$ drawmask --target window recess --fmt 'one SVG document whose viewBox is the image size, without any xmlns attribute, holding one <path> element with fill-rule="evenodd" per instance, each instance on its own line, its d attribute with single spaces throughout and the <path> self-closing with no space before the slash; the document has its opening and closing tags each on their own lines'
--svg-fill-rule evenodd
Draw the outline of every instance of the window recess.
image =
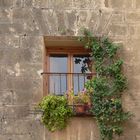
<svg viewBox="0 0 140 140">
<path fill-rule="evenodd" d="M 84 83 L 89 79 L 95 74 L 91 69 L 92 65 L 91 63 L 91 59 L 89 55 L 89 50 L 84 49 L 83 45 L 76 43 L 79 41 L 71 40 L 65 38 L 62 40 L 57 38 L 54 42 L 49 39 L 48 41 L 45 37 L 44 62 L 43 82 L 44 90 L 44 94 L 64 95 L 65 94 L 67 90 L 73 90 L 75 95 L 80 91 L 84 89 Z"/>
</svg>

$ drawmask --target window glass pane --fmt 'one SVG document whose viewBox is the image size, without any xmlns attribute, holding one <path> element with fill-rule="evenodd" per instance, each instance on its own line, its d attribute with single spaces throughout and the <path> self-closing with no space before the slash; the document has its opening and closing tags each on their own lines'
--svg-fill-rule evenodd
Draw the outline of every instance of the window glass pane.
<svg viewBox="0 0 140 140">
<path fill-rule="evenodd" d="M 74 69 L 74 73 L 90 73 L 89 66 L 91 61 L 89 55 L 74 55 L 73 57 Z"/>
<path fill-rule="evenodd" d="M 88 79 L 88 75 L 87 77 L 86 73 L 91 73 L 91 66 L 92 68 L 91 63 L 91 61 L 89 55 L 74 55 L 73 58 L 73 65 L 74 73 L 75 73 L 73 77 L 73 83 L 74 93 L 76 94 L 80 91 L 84 89 L 84 84 Z M 81 73 L 82 74 L 77 74 L 77 73 Z"/>
<path fill-rule="evenodd" d="M 55 55 L 50 55 L 50 72 L 65 73 L 67 72 L 67 55 L 61 54 L 53 54 Z"/>
<path fill-rule="evenodd" d="M 50 58 L 50 71 L 51 75 L 50 73 L 49 84 L 50 84 L 49 87 L 49 92 L 54 94 L 57 95 L 62 95 L 66 92 L 67 88 L 67 75 L 64 73 L 67 73 L 67 59 L 68 59 L 67 55 L 62 55 L 64 54 L 60 55 L 61 54 L 57 55 L 51 55 Z"/>
</svg>

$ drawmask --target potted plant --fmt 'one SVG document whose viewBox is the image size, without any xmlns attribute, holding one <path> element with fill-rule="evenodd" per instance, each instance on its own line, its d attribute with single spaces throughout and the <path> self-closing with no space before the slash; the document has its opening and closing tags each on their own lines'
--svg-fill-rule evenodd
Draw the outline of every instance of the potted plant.
<svg viewBox="0 0 140 140">
<path fill-rule="evenodd" d="M 75 95 L 74 94 L 73 90 L 70 90 L 67 94 L 68 104 L 73 107 L 75 113 L 78 114 L 87 114 L 89 111 L 91 107 L 91 103 L 90 94 L 86 91 L 88 90 L 84 89 L 83 90 L 79 92 Z"/>
</svg>

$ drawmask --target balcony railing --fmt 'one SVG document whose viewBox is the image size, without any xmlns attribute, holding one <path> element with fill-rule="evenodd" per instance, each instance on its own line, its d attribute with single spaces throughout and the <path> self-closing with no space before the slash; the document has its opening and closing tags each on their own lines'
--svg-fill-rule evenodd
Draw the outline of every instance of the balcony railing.
<svg viewBox="0 0 140 140">
<path fill-rule="evenodd" d="M 75 94 L 75 95 L 80 91 L 84 89 L 85 82 L 88 80 L 89 80 L 97 74 L 95 73 L 55 73 L 43 72 L 42 74 L 44 75 L 47 80 L 48 85 L 47 89 L 49 94 L 50 93 L 56 95 L 64 95 L 68 89 L 72 88 Z"/>
</svg>

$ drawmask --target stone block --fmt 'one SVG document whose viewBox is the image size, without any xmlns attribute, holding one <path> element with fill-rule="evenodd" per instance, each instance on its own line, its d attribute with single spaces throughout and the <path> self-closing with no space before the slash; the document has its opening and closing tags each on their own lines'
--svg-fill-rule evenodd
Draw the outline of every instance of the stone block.
<svg viewBox="0 0 140 140">
<path fill-rule="evenodd" d="M 136 135 L 136 140 L 140 140 L 140 135 Z"/>
<path fill-rule="evenodd" d="M 119 9 L 128 9 L 132 8 L 133 4 L 133 0 L 128 0 L 130 1 L 126 0 L 116 0 L 118 1 L 114 0 L 105 0 L 105 6 L 110 8 Z"/>
<path fill-rule="evenodd" d="M 42 67 L 42 63 L 37 64 L 35 63 L 30 63 L 32 64 L 26 63 L 17 63 L 13 65 L 4 65 L 2 68 L 3 75 L 5 72 L 6 77 L 12 77 L 10 76 L 15 77 L 20 77 L 18 76 L 23 77 L 31 77 L 37 79 L 42 79 L 42 77 L 41 73 L 43 72 Z"/>
<path fill-rule="evenodd" d="M 74 34 L 74 29 L 75 31 L 76 27 L 77 22 L 76 24 L 77 20 L 77 14 L 78 14 L 76 10 L 66 10 L 64 14 L 66 18 L 65 17 L 66 23 L 66 27 L 68 28 L 71 35 Z"/>
<path fill-rule="evenodd" d="M 23 23 L 23 21 L 26 22 L 23 20 L 27 19 L 25 20 L 29 19 L 31 14 L 30 15 L 31 10 L 27 8 L 14 8 L 13 11 L 13 21 L 15 22 L 19 22 Z"/>
<path fill-rule="evenodd" d="M 15 1 L 11 0 L 0 0 L 0 7 L 13 7 L 13 2 Z"/>
<path fill-rule="evenodd" d="M 34 90 L 38 89 L 36 88 L 40 89 L 41 87 L 40 79 L 34 79 L 30 77 L 26 78 L 28 77 L 17 77 L 13 79 L 14 81 L 14 89 L 16 90 L 29 91 L 30 90 L 34 92 Z"/>
<path fill-rule="evenodd" d="M 24 0 L 13 0 L 13 6 L 16 7 L 21 7 L 21 9 L 24 5 Z M 26 0 L 26 1 L 27 1 L 28 0 Z"/>
<path fill-rule="evenodd" d="M 3 82 L 0 82 L 0 91 L 4 91 L 8 89 L 9 88 L 11 88 L 11 84 L 10 86 L 9 81 L 6 80 L 6 78 L 5 71 L 4 73 L 1 69 L 0 78 L 0 80 Z"/>
<path fill-rule="evenodd" d="M 35 1 L 31 0 L 25 0 L 24 3 L 24 7 L 33 7 L 33 2 Z"/>
<path fill-rule="evenodd" d="M 18 65 L 20 65 L 19 63 L 23 64 L 24 63 L 32 63 L 41 64 L 42 62 L 42 54 L 41 50 L 37 49 L 39 50 L 33 48 L 33 47 L 31 48 L 17 48 L 19 49 L 15 48 L 9 48 L 11 49 L 6 48 L 0 49 L 0 55 L 1 53 L 0 59 L 1 57 L 0 62 L 2 64 L 6 64 L 10 66 L 14 66 L 15 68 L 18 67 L 16 68 L 21 67 Z"/>
<path fill-rule="evenodd" d="M 31 21 L 35 20 L 33 16 L 33 12 L 32 8 L 28 7 L 19 8 L 17 7 L 13 9 L 13 21 L 16 22 L 22 22 L 20 23 L 26 22 L 24 23 L 29 22 L 33 22 Z"/>
<path fill-rule="evenodd" d="M 12 104 L 12 100 L 13 96 L 12 92 L 8 91 L 0 91 L 0 98 L 1 96 L 0 101 L 0 105 L 8 105 Z"/>
<path fill-rule="evenodd" d="M 113 23 L 123 23 L 124 21 L 124 13 L 122 12 L 117 12 L 119 11 L 115 12 L 112 14 L 110 22 Z"/>
<path fill-rule="evenodd" d="M 4 64 L 11 65 L 16 64 L 20 59 L 20 54 L 18 52 L 20 51 L 15 48 L 8 48 L 10 49 L 6 48 L 4 48 L 2 49 L 1 47 L 0 52 L 1 56 L 0 57 L 1 58 L 0 61 L 1 64 L 6 65 Z"/>
<path fill-rule="evenodd" d="M 14 91 L 13 98 L 13 104 L 16 105 L 28 105 L 33 104 L 33 92 L 30 91 L 32 90 L 28 90 L 28 89 L 24 91 L 20 90 L 18 90 Z"/>
<path fill-rule="evenodd" d="M 18 136 L 12 135 L 6 135 L 0 134 L 0 140 L 18 140 L 15 138 L 19 138 L 17 139 L 20 140 L 20 137 L 24 136 L 22 135 L 23 136 L 19 136 L 17 135 Z M 26 138 L 26 140 L 27 140 L 27 139 Z"/>
<path fill-rule="evenodd" d="M 31 51 L 31 47 L 30 49 L 20 49 L 18 53 L 18 55 L 21 55 L 20 60 L 20 62 L 27 63 L 28 62 L 32 63 L 36 61 L 36 57 L 38 60 L 38 56 L 36 54 L 36 49 L 35 52 Z"/>
<path fill-rule="evenodd" d="M 127 22 L 132 23 L 136 23 L 136 22 L 140 23 L 140 12 L 138 11 L 136 12 L 129 12 L 126 14 L 126 18 Z"/>
<path fill-rule="evenodd" d="M 140 1 L 138 0 L 136 0 L 136 8 L 140 8 Z"/>
<path fill-rule="evenodd" d="M 115 136 L 113 140 L 125 140 L 123 135 L 121 136 Z"/>
<path fill-rule="evenodd" d="M 34 104 L 39 102 L 39 101 L 42 97 L 43 93 L 42 80 L 37 79 L 33 79 L 29 78 L 27 79 L 19 77 L 17 80 L 14 80 L 14 104 L 20 104 L 20 100 L 22 104 Z"/>
<path fill-rule="evenodd" d="M 40 121 L 30 120 L 32 119 L 26 120 L 14 120 L 10 119 L 8 120 L 3 120 L 2 124 L 3 134 L 8 135 L 31 135 L 32 139 L 34 139 L 38 140 L 39 138 L 42 139 L 44 133 L 42 123 L 41 125 Z M 38 138 L 35 138 L 36 137 Z"/>
<path fill-rule="evenodd" d="M 26 140 L 24 139 L 29 140 L 42 140 L 43 139 L 43 135 L 41 136 L 42 135 L 33 134 L 35 135 L 28 134 L 18 135 L 14 135 L 10 134 L 12 135 L 8 135 L 4 134 L 6 135 L 0 135 L 0 140 Z"/>
<path fill-rule="evenodd" d="M 74 0 L 73 3 L 74 8 L 77 9 L 100 9 L 103 5 L 103 1 L 101 0 Z"/>
<path fill-rule="evenodd" d="M 30 8 L 15 8 L 13 11 L 13 22 L 15 23 L 19 23 L 23 25 L 23 31 L 24 35 L 37 35 L 41 34 L 41 31 L 39 30 L 39 26 L 37 22 L 35 17 L 34 16 L 33 12 L 31 11 L 34 11 Z"/>
<path fill-rule="evenodd" d="M 60 10 L 65 9 L 69 9 L 73 7 L 73 1 L 71 0 L 47 0 L 49 2 L 46 2 L 46 7 L 48 3 L 48 8 L 51 8 L 57 10 L 58 9 L 62 9 Z M 45 1 L 47 1 L 45 0 L 43 0 Z M 44 5 L 45 5 L 45 4 L 44 3 Z"/>
<path fill-rule="evenodd" d="M 37 90 L 33 92 L 33 94 L 32 101 L 33 99 L 32 105 L 35 105 L 39 103 L 43 97 L 43 86 L 39 89 L 35 89 Z M 41 84 L 42 84 L 42 83 L 41 82 Z"/>
<path fill-rule="evenodd" d="M 46 23 L 48 26 L 48 30 L 49 34 L 54 35 L 74 35 L 77 29 L 76 30 L 77 26 L 79 28 L 77 24 L 77 19 L 78 21 L 79 16 L 77 12 L 78 11 L 73 10 L 73 12 L 71 12 L 76 14 L 72 16 L 74 17 L 73 18 L 74 20 L 69 19 L 70 17 L 71 10 L 64 10 L 66 11 L 60 10 L 54 10 L 50 9 L 52 10 L 44 10 L 43 12 L 43 16 L 45 20 L 46 18 Z M 73 28 L 69 25 L 74 24 L 73 26 L 75 27 Z"/>
<path fill-rule="evenodd" d="M 18 35 L 4 35 L 6 36 L 1 35 L 0 38 L 0 48 L 17 48 L 21 47 L 19 46 L 20 44 L 20 40 Z"/>
<path fill-rule="evenodd" d="M 4 35 L 8 35 L 13 34 L 11 35 L 23 34 L 24 32 L 23 24 L 14 23 L 6 24 L 2 23 L 4 24 L 0 24 L 0 35 L 3 34 Z"/>
<path fill-rule="evenodd" d="M 96 30 L 99 19 L 99 13 L 98 13 L 94 11 L 89 11 L 88 14 L 89 17 L 90 15 L 89 20 L 87 25 L 89 28 L 89 29 L 95 33 L 95 29 Z"/>
<path fill-rule="evenodd" d="M 48 8 L 49 4 L 48 6 L 48 1 L 50 0 L 32 0 L 33 7 L 40 8 Z"/>
<path fill-rule="evenodd" d="M 23 119 L 28 118 L 30 114 L 29 115 L 30 110 L 29 106 L 25 106 L 19 105 L 21 106 L 12 105 L 8 105 L 10 106 L 5 106 L 3 112 L 3 118 L 6 119 L 18 119 L 16 120 L 21 119 Z"/>
<path fill-rule="evenodd" d="M 19 54 L 23 54 L 22 55 L 20 59 L 22 60 L 20 61 L 25 63 L 27 62 L 39 64 L 42 64 L 43 56 L 43 50 L 44 46 L 43 37 L 24 37 L 22 38 L 21 39 L 21 49 L 19 50 Z"/>
<path fill-rule="evenodd" d="M 24 48 L 19 50 L 19 54 L 17 55 L 21 55 L 20 60 L 19 58 L 20 62 L 27 63 L 27 62 L 30 63 L 28 62 L 33 63 L 38 63 L 36 64 L 40 63 L 38 64 L 42 63 L 42 55 L 41 48 L 37 49 L 39 50 L 33 48 L 32 46 L 32 48 L 28 48 L 24 49 Z"/>
<path fill-rule="evenodd" d="M 65 35 L 66 33 L 67 27 L 66 26 L 64 14 L 64 11 L 56 11 L 57 23 L 58 28 L 58 32 L 62 35 Z"/>
<path fill-rule="evenodd" d="M 33 105 L 39 103 L 41 99 L 43 96 L 43 92 L 41 87 L 39 88 L 35 87 L 37 88 L 31 89 L 25 89 L 24 91 L 22 90 L 15 90 L 13 96 L 13 104 L 16 105 Z M 41 83 L 42 85 L 42 82 Z"/>
<path fill-rule="evenodd" d="M 131 38 L 135 39 L 139 39 L 140 35 L 139 33 L 140 31 L 140 25 L 132 24 L 134 25 L 129 26 L 129 33 Z"/>
<path fill-rule="evenodd" d="M 107 30 L 107 31 L 110 37 L 111 36 L 126 36 L 127 34 L 127 26 L 122 24 L 111 24 L 113 25 L 108 25 Z"/>
<path fill-rule="evenodd" d="M 12 10 L 10 9 L 0 9 L 0 23 L 8 23 L 12 22 Z"/>
<path fill-rule="evenodd" d="M 4 107 L 2 106 L 0 106 L 0 120 L 4 119 L 3 118 Z M 1 126 L 1 120 L 0 122 L 0 128 Z"/>
<path fill-rule="evenodd" d="M 135 135 L 131 134 L 133 135 L 130 134 L 125 136 L 124 135 L 124 140 L 136 140 Z"/>
<path fill-rule="evenodd" d="M 12 78 L 8 77 L 6 77 L 4 84 L 5 82 L 5 84 L 3 88 L 2 89 L 7 91 L 7 90 L 11 92 L 14 92 L 12 91 L 14 87 L 14 83 Z"/>
<path fill-rule="evenodd" d="M 22 66 L 21 64 L 21 68 L 23 72 L 22 74 L 21 72 L 21 76 L 26 77 L 32 77 L 34 79 L 40 79 L 41 81 L 42 77 L 41 73 L 43 72 L 42 66 L 41 62 L 40 64 L 25 64 L 25 62 Z"/>
<path fill-rule="evenodd" d="M 131 78 L 133 74 L 134 75 L 138 76 L 139 67 L 137 66 L 140 64 L 139 59 L 140 55 L 139 54 L 139 48 L 140 42 L 139 38 L 137 39 L 131 39 L 127 40 L 126 44 L 125 42 L 124 50 L 125 52 L 123 54 L 124 57 L 123 57 L 125 60 L 127 64 L 127 65 L 132 66 L 133 66 L 133 69 L 131 70 L 134 70 L 132 74 L 131 72 Z M 130 60 L 128 63 L 127 60 L 130 59 Z M 133 80 L 132 83 L 133 81 L 136 85 L 137 83 L 136 84 Z M 137 72 L 135 71 L 138 70 Z M 136 47 L 133 47 L 134 46 Z"/>
<path fill-rule="evenodd" d="M 8 8 L 21 7 L 23 6 L 23 0 L 0 0 L 0 8 Z"/>
<path fill-rule="evenodd" d="M 21 48 L 28 49 L 26 48 L 30 49 L 34 49 L 38 51 L 40 51 L 40 54 L 42 49 L 43 51 L 44 45 L 44 41 L 42 36 L 24 36 L 20 38 L 22 39 L 20 40 L 21 44 Z"/>
<path fill-rule="evenodd" d="M 43 11 L 43 15 L 45 22 L 48 26 L 48 30 L 49 34 L 53 35 L 57 35 L 58 33 L 58 25 L 56 11 L 51 9 L 49 10 L 45 10 Z"/>
<path fill-rule="evenodd" d="M 98 17 L 96 23 L 96 28 L 95 33 L 100 34 L 100 35 L 104 34 L 104 33 L 107 29 L 109 21 L 110 21 L 111 15 L 112 13 L 111 12 L 107 10 L 101 9 L 100 14 L 98 14 Z"/>
<path fill-rule="evenodd" d="M 77 15 L 77 23 L 78 27 L 81 27 L 79 28 L 86 26 L 84 27 L 88 26 L 86 24 L 88 15 L 87 11 L 83 11 L 85 10 L 78 12 Z"/>
<path fill-rule="evenodd" d="M 135 37 L 135 38 L 139 39 L 140 35 L 139 32 L 140 34 L 140 25 L 136 25 L 135 28 L 135 35 L 134 33 Z M 140 45 L 140 42 L 139 43 Z"/>
<path fill-rule="evenodd" d="M 45 16 L 44 18 L 43 12 L 44 10 L 39 9 L 41 8 L 34 8 L 33 11 L 33 15 L 36 20 L 36 21 L 38 24 L 41 34 L 46 35 L 50 34 L 48 25 L 48 21 L 47 21 Z"/>
<path fill-rule="evenodd" d="M 137 104 L 135 100 L 135 106 L 133 106 L 133 108 L 131 110 L 133 113 L 135 117 L 134 118 L 135 121 L 138 122 L 140 121 L 140 112 L 139 114 L 140 110 L 140 106 L 139 108 L 140 104 L 139 102 Z M 139 134 L 140 132 L 140 123 L 138 127 L 139 127 Z M 140 101 L 138 99 L 136 100 Z M 137 130 L 138 130 L 138 129 L 137 128 Z"/>
</svg>

